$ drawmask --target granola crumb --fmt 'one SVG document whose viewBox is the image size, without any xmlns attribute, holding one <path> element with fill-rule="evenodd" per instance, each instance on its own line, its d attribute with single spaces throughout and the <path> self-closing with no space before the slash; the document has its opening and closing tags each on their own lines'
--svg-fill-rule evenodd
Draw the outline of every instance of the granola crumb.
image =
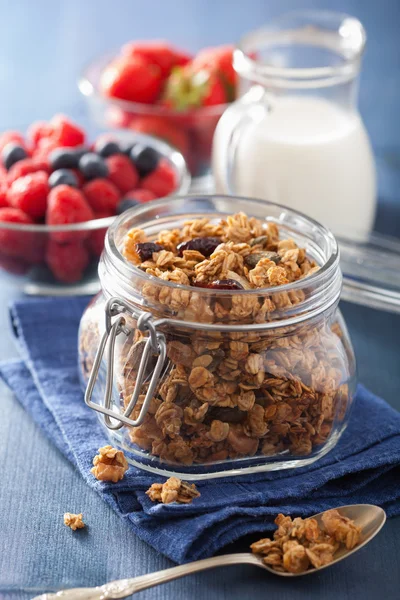
<svg viewBox="0 0 400 600">
<path fill-rule="evenodd" d="M 192 502 L 192 500 L 201 496 L 194 484 L 190 484 L 175 477 L 170 477 L 164 484 L 156 483 L 152 484 L 146 493 L 153 502 L 157 501 L 166 504 L 174 502 L 187 504 Z"/>
<path fill-rule="evenodd" d="M 85 523 L 83 521 L 83 515 L 82 513 L 76 514 L 70 513 L 68 512 L 64 514 L 64 524 L 69 527 L 74 531 L 78 529 L 81 529 L 85 527 Z"/>
<path fill-rule="evenodd" d="M 127 461 L 123 452 L 114 448 L 110 444 L 98 449 L 99 454 L 94 457 L 93 462 L 94 467 L 91 469 L 91 473 L 95 476 L 95 478 L 101 481 L 110 481 L 115 483 L 123 479 L 125 473 L 129 467 Z"/>
<path fill-rule="evenodd" d="M 361 540 L 361 528 L 355 525 L 354 521 L 340 514 L 340 510 L 332 509 L 325 512 L 322 516 L 323 529 L 319 526 L 317 521 L 313 518 L 305 519 L 298 517 L 292 520 L 291 517 L 280 514 L 275 518 L 275 523 L 278 527 L 274 533 L 273 539 L 267 538 L 261 539 L 250 546 L 253 553 L 261 555 L 265 564 L 278 571 L 284 571 L 299 574 L 312 567 L 319 568 L 330 563 L 335 559 L 335 554 L 343 544 L 348 549 L 353 549 Z"/>
</svg>

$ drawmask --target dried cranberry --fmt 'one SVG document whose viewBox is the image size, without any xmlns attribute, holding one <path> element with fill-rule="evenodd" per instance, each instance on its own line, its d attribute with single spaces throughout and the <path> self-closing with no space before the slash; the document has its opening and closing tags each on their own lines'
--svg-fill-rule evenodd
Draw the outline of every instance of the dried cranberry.
<svg viewBox="0 0 400 600">
<path fill-rule="evenodd" d="M 209 257 L 213 253 L 216 248 L 221 242 L 220 238 L 214 237 L 198 237 L 200 238 L 195 238 L 186 242 L 183 242 L 177 246 L 179 256 L 183 256 L 183 250 L 195 250 L 204 255 L 202 256 Z"/>
<path fill-rule="evenodd" d="M 246 411 L 241 411 L 238 407 L 233 408 L 229 407 L 213 407 L 208 410 L 207 414 L 206 421 L 219 420 L 229 423 L 239 423 L 243 421 L 246 417 Z"/>
<path fill-rule="evenodd" d="M 242 285 L 237 281 L 233 279 L 224 279 L 220 280 L 216 280 L 208 283 L 204 282 L 196 282 L 193 284 L 197 287 L 213 289 L 232 290 L 240 290 L 244 289 Z"/>
<path fill-rule="evenodd" d="M 153 242 L 146 242 L 142 243 L 136 243 L 135 249 L 139 257 L 142 262 L 152 259 L 152 255 L 154 252 L 158 252 L 164 249 L 161 245 Z"/>
</svg>

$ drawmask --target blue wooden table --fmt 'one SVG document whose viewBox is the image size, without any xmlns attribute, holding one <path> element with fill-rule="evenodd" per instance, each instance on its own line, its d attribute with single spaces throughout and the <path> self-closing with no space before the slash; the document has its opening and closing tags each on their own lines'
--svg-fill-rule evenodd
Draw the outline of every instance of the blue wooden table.
<svg viewBox="0 0 400 600">
<path fill-rule="evenodd" d="M 13 3 L 0 0 L 0 129 L 23 128 L 34 119 L 47 119 L 57 112 L 64 112 L 85 123 L 85 110 L 76 87 L 76 75 L 92 57 L 133 38 L 168 38 L 189 49 L 236 40 L 244 31 L 257 27 L 279 12 L 299 7 L 295 0 L 169 0 L 138 1 L 72 0 L 65 2 L 50 0 L 18 0 Z M 7 390 L 0 386 L 0 600 L 25 600 L 41 592 L 62 587 L 93 585 L 117 578 L 137 575 L 171 566 L 170 562 L 134 536 L 124 524 L 80 478 L 73 469 L 48 442 Z M 400 519 L 392 519 L 371 545 L 346 562 L 311 578 L 283 580 L 249 567 L 226 569 L 200 574 L 141 593 L 138 598 L 169 600 L 179 598 L 239 600 L 250 598 L 370 600 L 400 598 Z M 377 227 L 400 237 L 400 120 L 398 116 L 400 45 L 400 2 L 396 0 L 313 0 L 306 6 L 342 10 L 358 16 L 365 23 L 369 38 L 361 85 L 361 110 L 371 135 L 379 166 L 381 201 Z M 352 336 L 358 360 L 360 380 L 400 410 L 400 317 L 343 303 L 342 308 Z M 7 303 L 18 295 L 18 291 L 0 281 L 0 360 L 17 356 L 8 327 Z M 83 535 L 75 536 L 61 524 L 65 510 L 85 513 L 91 525 Z M 249 540 L 242 540 L 227 551 L 245 550 Z"/>
</svg>

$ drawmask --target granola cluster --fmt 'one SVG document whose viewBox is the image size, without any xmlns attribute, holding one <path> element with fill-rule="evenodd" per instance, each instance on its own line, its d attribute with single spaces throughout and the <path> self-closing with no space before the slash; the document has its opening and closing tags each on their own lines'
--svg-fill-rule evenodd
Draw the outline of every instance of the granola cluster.
<svg viewBox="0 0 400 600">
<path fill-rule="evenodd" d="M 98 449 L 99 454 L 94 457 L 93 462 L 94 467 L 91 469 L 91 473 L 95 476 L 95 478 L 101 481 L 110 481 L 115 483 L 121 480 L 129 467 L 123 452 L 114 448 L 110 444 Z"/>
<path fill-rule="evenodd" d="M 334 509 L 325 512 L 322 517 L 323 530 L 315 519 L 311 518 L 305 520 L 299 517 L 293 519 L 280 513 L 275 520 L 278 527 L 274 534 L 273 539 L 267 538 L 259 540 L 251 545 L 253 553 L 262 555 L 264 563 L 277 571 L 285 571 L 293 573 L 301 573 L 310 568 L 319 568 L 332 562 L 338 549 L 343 545 L 349 550 L 353 548 L 360 542 L 361 534 L 361 528 L 355 525 L 354 521 L 341 515 L 338 510 Z"/>
<path fill-rule="evenodd" d="M 69 527 L 74 531 L 85 527 L 85 523 L 83 521 L 83 517 L 82 513 L 77 514 L 69 513 L 68 512 L 64 514 L 64 524 Z"/>
<path fill-rule="evenodd" d="M 175 477 L 171 477 L 164 483 L 153 483 L 146 493 L 153 502 L 156 501 L 166 504 L 174 502 L 187 504 L 192 502 L 192 500 L 201 496 L 194 484 L 190 484 Z"/>
<path fill-rule="evenodd" d="M 187 221 L 181 229 L 161 231 L 156 240 L 149 240 L 143 230 L 133 229 L 126 235 L 122 252 L 126 259 L 150 275 L 163 281 L 192 287 L 193 290 L 163 286 L 149 281 L 143 285 L 141 292 L 151 305 L 161 312 L 169 312 L 184 320 L 208 322 L 263 322 L 270 319 L 273 314 L 286 310 L 304 300 L 304 291 L 272 292 L 267 296 L 266 291 L 304 278 L 316 272 L 319 268 L 316 263 L 307 256 L 304 248 L 299 248 L 293 239 L 280 239 L 279 230 L 274 222 L 264 223 L 254 217 L 250 218 L 241 212 L 215 224 L 206 218 Z M 196 288 L 236 291 L 261 289 L 262 294 L 220 296 L 209 301 Z"/>
</svg>

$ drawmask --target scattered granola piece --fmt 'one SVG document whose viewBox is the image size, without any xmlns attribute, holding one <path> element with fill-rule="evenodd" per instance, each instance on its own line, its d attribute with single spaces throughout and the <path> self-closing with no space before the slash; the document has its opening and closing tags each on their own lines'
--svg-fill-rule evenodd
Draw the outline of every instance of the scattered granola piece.
<svg viewBox="0 0 400 600">
<path fill-rule="evenodd" d="M 146 493 L 152 501 L 157 501 L 166 504 L 174 502 L 186 504 L 192 502 L 192 500 L 201 496 L 194 484 L 190 484 L 175 477 L 170 477 L 164 484 L 158 483 L 153 483 Z"/>
<path fill-rule="evenodd" d="M 81 529 L 85 527 L 85 523 L 83 521 L 83 517 L 82 513 L 77 514 L 69 513 L 68 512 L 64 514 L 64 524 L 69 527 L 74 531 L 77 529 Z"/>
<path fill-rule="evenodd" d="M 109 445 L 99 448 L 99 454 L 94 457 L 93 462 L 94 467 L 91 469 L 91 473 L 100 481 L 111 481 L 115 483 L 121 480 L 129 467 L 123 452 L 114 448 Z"/>
<path fill-rule="evenodd" d="M 319 568 L 332 562 L 342 543 L 347 549 L 351 549 L 360 542 L 361 528 L 355 525 L 354 521 L 341 515 L 337 509 L 325 511 L 321 519 L 325 529 L 321 529 L 315 518 L 303 519 L 299 517 L 292 520 L 291 517 L 280 514 L 276 517 L 275 522 L 278 527 L 274 533 L 273 540 L 269 538 L 261 539 L 250 546 L 253 553 L 261 555 L 265 564 L 278 571 L 285 571 L 293 573 L 302 573 L 311 567 Z"/>
</svg>

